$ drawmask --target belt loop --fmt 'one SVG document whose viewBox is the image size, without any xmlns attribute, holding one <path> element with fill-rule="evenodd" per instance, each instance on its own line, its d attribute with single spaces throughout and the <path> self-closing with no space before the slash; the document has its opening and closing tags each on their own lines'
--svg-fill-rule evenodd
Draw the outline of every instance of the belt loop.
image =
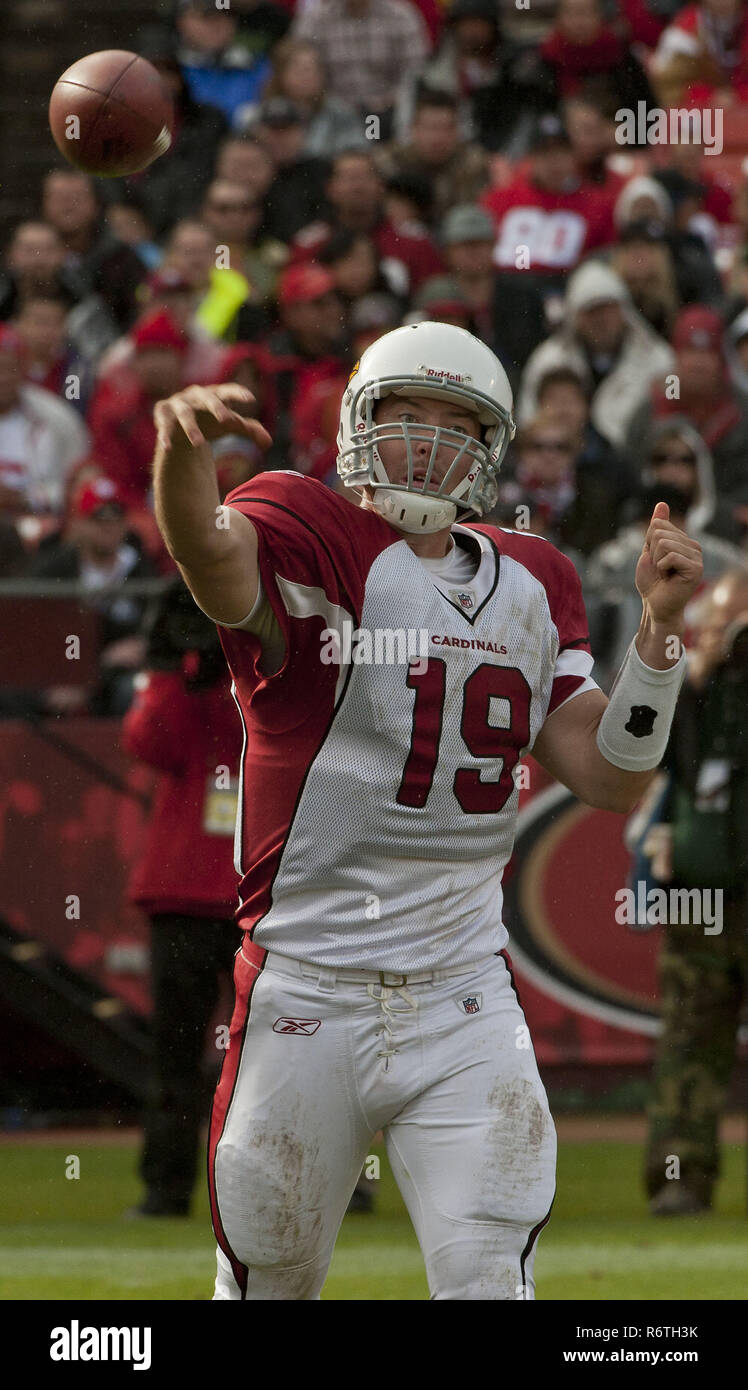
<svg viewBox="0 0 748 1390">
<path fill-rule="evenodd" d="M 320 968 L 317 980 L 317 988 L 324 992 L 334 992 L 336 983 L 336 972 L 329 968 Z"/>
</svg>

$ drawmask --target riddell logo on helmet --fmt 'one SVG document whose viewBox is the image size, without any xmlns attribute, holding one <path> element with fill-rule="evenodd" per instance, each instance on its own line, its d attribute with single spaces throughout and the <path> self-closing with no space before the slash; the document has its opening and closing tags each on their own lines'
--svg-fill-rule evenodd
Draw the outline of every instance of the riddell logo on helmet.
<svg viewBox="0 0 748 1390">
<path fill-rule="evenodd" d="M 455 382 L 459 384 L 466 383 L 470 383 L 472 379 L 471 375 L 466 375 L 450 371 L 446 369 L 438 369 L 423 365 L 418 370 L 428 378 L 441 378 Z"/>
</svg>

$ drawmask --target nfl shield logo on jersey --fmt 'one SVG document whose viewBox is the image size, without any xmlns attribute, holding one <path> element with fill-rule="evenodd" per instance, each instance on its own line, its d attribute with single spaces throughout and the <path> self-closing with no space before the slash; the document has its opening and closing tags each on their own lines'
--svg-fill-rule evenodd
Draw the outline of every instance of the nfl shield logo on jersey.
<svg viewBox="0 0 748 1390">
<path fill-rule="evenodd" d="M 460 604 L 461 608 L 466 611 L 470 611 L 474 606 L 474 599 L 472 595 L 465 591 L 452 591 L 452 596 L 455 601 Z"/>
<path fill-rule="evenodd" d="M 469 996 L 461 1000 L 457 1001 L 459 1008 L 467 1015 L 475 1014 L 480 1011 L 482 1004 L 482 994 L 478 994 L 473 996 Z"/>
</svg>

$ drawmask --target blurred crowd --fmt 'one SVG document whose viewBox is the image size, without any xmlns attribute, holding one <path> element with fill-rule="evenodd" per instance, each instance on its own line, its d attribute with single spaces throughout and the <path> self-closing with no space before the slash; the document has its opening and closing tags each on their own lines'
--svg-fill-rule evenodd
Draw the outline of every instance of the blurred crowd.
<svg viewBox="0 0 748 1390">
<path fill-rule="evenodd" d="M 60 162 L 40 182 L 37 216 L 12 228 L 0 264 L 0 580 L 76 580 L 102 613 L 102 653 L 111 677 L 95 696 L 97 713 L 124 714 L 144 652 L 144 603 L 122 604 L 122 586 L 173 572 L 153 520 L 150 490 L 154 402 L 191 383 L 239 382 L 251 388 L 274 447 L 263 457 L 246 438 L 223 439 L 214 449 L 222 492 L 265 468 L 292 468 L 334 487 L 339 402 L 351 368 L 368 344 L 399 324 L 434 319 L 466 327 L 499 354 L 514 387 L 519 432 L 503 468 L 500 500 L 490 520 L 543 534 L 571 556 L 583 579 L 599 682 L 607 688 L 639 620 L 634 569 L 654 500 L 668 501 L 673 519 L 704 546 L 706 584 L 748 559 L 748 17 L 744 0 L 619 0 L 535 0 L 528 8 L 498 0 L 234 0 L 225 10 L 210 0 L 176 0 L 171 17 L 134 37 L 133 46 L 156 66 L 174 95 L 173 149 L 140 175 L 118 180 L 93 179 Z M 620 143 L 620 110 L 649 113 L 669 107 L 720 117 L 720 142 L 649 143 Z M 76 707 L 91 712 L 90 690 Z"/>
</svg>

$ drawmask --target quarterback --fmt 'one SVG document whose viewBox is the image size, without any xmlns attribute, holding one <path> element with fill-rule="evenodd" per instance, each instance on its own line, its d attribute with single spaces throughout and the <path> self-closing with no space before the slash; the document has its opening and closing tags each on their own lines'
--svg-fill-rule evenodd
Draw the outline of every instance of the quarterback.
<svg viewBox="0 0 748 1390">
<path fill-rule="evenodd" d="M 352 374 L 341 403 L 337 471 L 361 505 L 289 470 L 261 474 L 220 500 L 209 442 L 241 430 L 265 447 L 269 436 L 251 416 L 252 396 L 240 386 L 190 387 L 156 405 L 155 503 L 161 532 L 198 605 L 218 623 L 245 735 L 235 845 L 243 945 L 235 960 L 235 1009 L 209 1130 L 209 1183 L 218 1262 L 215 1299 L 319 1299 L 341 1221 L 374 1134 L 383 1130 L 390 1162 L 418 1235 L 433 1299 L 457 1300 L 533 1299 L 536 1239 L 549 1217 L 555 1189 L 555 1132 L 513 980 L 502 916 L 501 874 L 512 852 L 518 801 L 517 767 L 527 752 L 589 805 L 627 813 L 641 796 L 662 757 L 684 668 L 683 608 L 702 576 L 699 546 L 670 523 L 666 504 L 656 505 L 635 574 L 643 615 L 609 700 L 594 682 L 581 586 L 572 563 L 543 538 L 483 523 L 496 498 L 497 474 L 514 429 L 510 385 L 498 360 L 484 344 L 457 327 L 431 322 L 395 329 L 368 347 Z"/>
</svg>

